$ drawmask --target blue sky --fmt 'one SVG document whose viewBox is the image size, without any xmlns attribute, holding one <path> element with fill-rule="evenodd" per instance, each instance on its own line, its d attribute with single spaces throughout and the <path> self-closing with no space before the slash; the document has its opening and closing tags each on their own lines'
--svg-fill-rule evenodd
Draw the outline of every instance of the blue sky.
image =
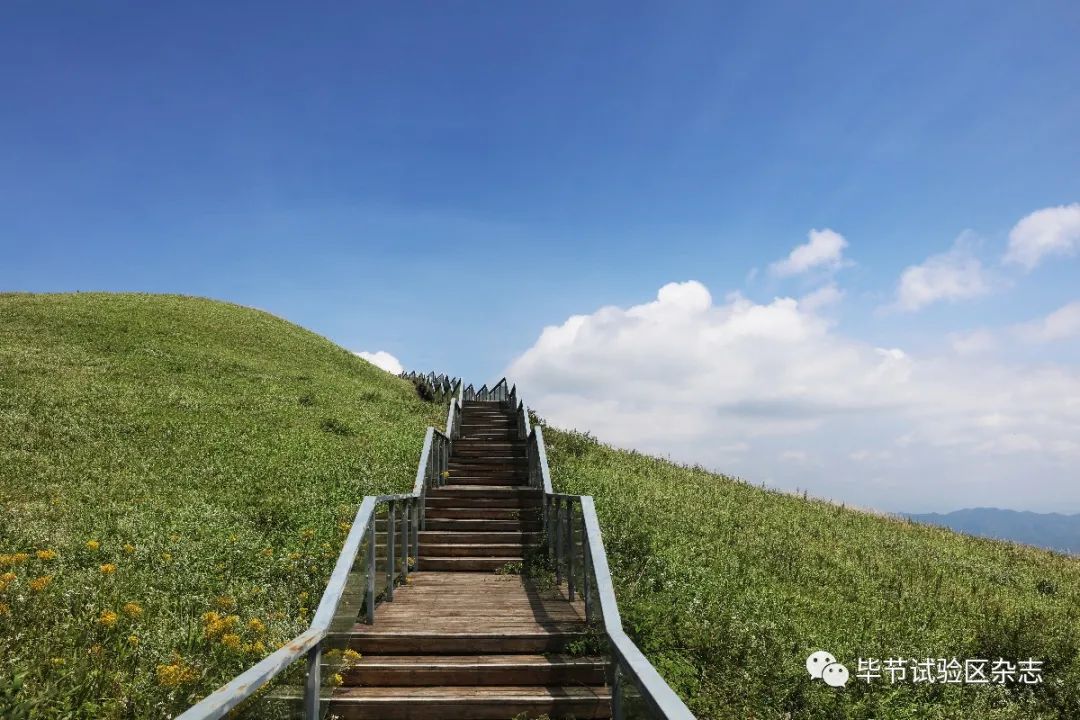
<svg viewBox="0 0 1080 720">
<path fill-rule="evenodd" d="M 795 459 L 866 423 L 828 430 L 838 408 L 818 397 L 819 425 L 741 437 L 724 453 L 706 435 L 646 443 L 613 416 L 633 417 L 626 403 L 658 417 L 697 415 L 656 404 L 663 391 L 620 402 L 618 386 L 573 394 L 590 376 L 535 352 L 542 329 L 611 305 L 625 310 L 651 302 L 667 283 L 695 281 L 709 290 L 713 310 L 724 314 L 732 291 L 761 308 L 831 286 L 839 298 L 814 311 L 831 343 L 904 352 L 922 367 L 951 362 L 958 377 L 991 367 L 1013 379 L 1054 370 L 1064 373 L 1057 396 L 1074 388 L 1080 353 L 1071 330 L 1047 343 L 1021 330 L 1080 299 L 1080 268 L 1069 207 L 1080 200 L 1080 10 L 1076 3 L 698 3 L 488 4 L 62 3 L 9 2 L 0 7 L 0 290 L 134 290 L 205 295 L 263 308 L 320 332 L 350 349 L 390 352 L 409 368 L 444 370 L 483 382 L 517 367 L 541 410 L 567 425 L 589 424 L 601 437 L 737 472 L 751 479 L 890 509 L 949 509 L 984 499 L 1015 507 L 1080 509 L 1066 431 L 1079 428 L 1073 405 L 1043 406 L 1043 395 L 1001 399 L 1002 409 L 1055 418 L 1053 429 L 1008 431 L 1015 448 L 991 491 L 965 483 L 939 500 L 850 459 L 865 453 L 889 466 L 910 453 L 926 460 L 905 474 L 979 476 L 990 438 L 970 438 L 967 456 L 907 450 L 920 442 L 908 414 L 891 414 L 862 446 L 798 467 Z M 948 252 L 945 269 L 968 272 L 968 286 L 900 307 L 901 273 Z M 1031 267 L 1009 258 L 1010 233 L 1030 213 L 1063 208 L 1036 229 L 1064 242 Z M 832 229 L 846 242 L 839 255 L 785 276 L 769 270 L 816 230 Z M 1065 459 L 1040 469 L 1058 478 L 1033 493 L 1017 491 L 1020 476 L 1056 442 Z M 756 393 L 706 408 L 706 416 L 793 399 L 772 397 L 768 374 Z M 665 365 L 633 342 L 623 363 L 605 374 L 633 382 L 635 367 Z M 588 370 L 600 356 L 579 344 L 571 354 Z M 953 357 L 959 337 L 975 337 L 981 350 Z M 682 377 L 723 374 L 707 358 Z M 959 419 L 977 411 L 959 400 L 949 410 Z M 790 391 L 804 408 L 809 390 L 797 384 Z M 904 397 L 934 392 L 915 382 Z M 738 436 L 738 422 L 712 430 Z M 702 379 L 697 395 L 716 391 Z"/>
</svg>

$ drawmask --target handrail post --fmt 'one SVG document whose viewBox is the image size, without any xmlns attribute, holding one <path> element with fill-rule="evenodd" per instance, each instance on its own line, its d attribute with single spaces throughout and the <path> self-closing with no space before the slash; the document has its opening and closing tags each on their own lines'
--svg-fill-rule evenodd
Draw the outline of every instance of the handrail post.
<svg viewBox="0 0 1080 720">
<path fill-rule="evenodd" d="M 561 568 L 563 539 L 561 529 L 561 498 L 555 496 L 554 501 L 555 529 L 555 560 L 556 584 L 561 586 L 562 580 Z"/>
<path fill-rule="evenodd" d="M 582 512 L 582 551 L 583 557 L 582 562 L 583 584 L 581 591 L 584 597 L 586 623 L 591 622 L 592 616 L 590 570 L 590 563 L 589 540 L 585 524 L 584 509 Z"/>
<path fill-rule="evenodd" d="M 321 641 L 308 651 L 307 658 L 307 674 L 305 685 L 304 707 L 306 720 L 319 720 L 320 709 L 321 671 Z"/>
<path fill-rule="evenodd" d="M 411 500 L 402 501 L 401 547 L 401 560 L 402 564 L 401 571 L 404 580 L 407 578 L 409 573 L 408 562 L 411 510 Z"/>
<path fill-rule="evenodd" d="M 622 699 L 623 685 L 621 669 L 618 659 L 615 662 L 614 677 L 612 691 L 612 716 L 614 720 L 624 720 L 623 697 Z"/>
<path fill-rule="evenodd" d="M 374 620 L 375 594 L 376 554 L 376 517 L 373 511 L 370 521 L 370 529 L 369 533 L 367 559 L 368 565 L 367 578 L 366 619 L 368 624 L 373 624 Z"/>
<path fill-rule="evenodd" d="M 420 510 L 418 501 L 413 499 L 412 504 L 413 519 L 412 517 L 412 540 L 414 565 L 413 570 L 419 570 L 419 540 Z"/>
<path fill-rule="evenodd" d="M 392 499 L 388 503 L 387 550 L 387 582 L 386 597 L 387 601 L 393 601 L 394 579 L 394 570 L 396 523 L 396 503 Z"/>
<path fill-rule="evenodd" d="M 569 601 L 573 602 L 575 598 L 574 560 L 575 548 L 573 522 L 573 510 L 574 504 L 572 499 L 568 498 L 566 504 L 566 553 L 568 597 Z"/>
</svg>

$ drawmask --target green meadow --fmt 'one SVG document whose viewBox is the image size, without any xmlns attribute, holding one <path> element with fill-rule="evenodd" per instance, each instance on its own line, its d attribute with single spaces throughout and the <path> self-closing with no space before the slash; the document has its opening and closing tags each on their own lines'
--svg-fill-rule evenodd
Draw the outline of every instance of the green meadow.
<svg viewBox="0 0 1080 720">
<path fill-rule="evenodd" d="M 413 386 L 380 370 L 313 333 L 259 311 L 190 297 L 108 294 L 42 295 L 0 294 L 0 659 L 0 717 L 164 718 L 178 712 L 307 627 L 357 505 L 365 494 L 411 488 L 426 425 L 444 423 L 444 408 L 419 400 Z"/>
</svg>

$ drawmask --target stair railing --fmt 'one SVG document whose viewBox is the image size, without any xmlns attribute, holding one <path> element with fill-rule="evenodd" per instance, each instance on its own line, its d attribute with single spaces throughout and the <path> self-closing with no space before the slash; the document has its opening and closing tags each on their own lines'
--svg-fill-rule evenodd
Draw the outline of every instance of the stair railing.
<svg viewBox="0 0 1080 720">
<path fill-rule="evenodd" d="M 319 604 L 308 629 L 179 715 L 176 720 L 218 720 L 245 702 L 255 703 L 271 682 L 280 677 L 295 663 L 306 658 L 305 678 L 302 699 L 304 720 L 319 720 L 323 681 L 321 672 L 326 646 L 340 641 L 331 634 L 345 632 L 362 616 L 368 624 L 374 622 L 375 607 L 382 602 L 392 602 L 395 586 L 407 581 L 410 572 L 419 569 L 419 531 L 423 522 L 427 491 L 445 484 L 450 454 L 452 434 L 459 436 L 462 390 L 459 380 L 455 386 L 458 394 L 451 400 L 446 434 L 431 427 L 427 428 L 412 492 L 407 494 L 365 496 L 359 506 Z"/>
<path fill-rule="evenodd" d="M 587 623 L 599 622 L 611 648 L 612 718 L 623 720 L 636 709 L 654 720 L 694 720 L 693 714 L 626 634 L 622 626 L 593 497 L 553 492 L 542 429 L 538 424 L 531 428 L 527 406 L 518 400 L 516 408 L 519 437 L 527 440 L 528 476 L 530 486 L 543 491 L 542 522 L 548 555 L 554 566 L 556 582 L 560 587 L 565 583 L 568 600 L 573 601 L 579 594 L 584 602 Z M 517 399 L 516 386 L 512 396 Z"/>
</svg>

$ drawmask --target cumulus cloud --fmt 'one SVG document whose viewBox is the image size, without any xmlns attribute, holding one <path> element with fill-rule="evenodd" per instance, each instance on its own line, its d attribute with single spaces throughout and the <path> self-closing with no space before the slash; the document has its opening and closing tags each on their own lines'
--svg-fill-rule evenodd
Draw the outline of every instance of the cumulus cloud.
<svg viewBox="0 0 1080 720">
<path fill-rule="evenodd" d="M 991 284 L 982 264 L 972 251 L 970 236 L 966 234 L 960 237 L 948 252 L 931 256 L 921 263 L 907 267 L 900 275 L 894 308 L 905 311 L 917 311 L 933 303 L 941 301 L 954 301 L 978 297 L 990 291 Z"/>
<path fill-rule="evenodd" d="M 356 355 L 370 363 L 392 374 L 397 375 L 403 372 L 403 367 L 399 360 L 393 355 L 385 351 L 368 352 L 364 351 L 355 352 Z"/>
<path fill-rule="evenodd" d="M 1017 326 L 1014 331 L 1020 338 L 1029 342 L 1040 343 L 1050 342 L 1080 336 L 1080 301 L 1074 301 L 1052 312 L 1044 318 Z"/>
<path fill-rule="evenodd" d="M 1080 434 L 1080 373 L 1064 368 L 1000 366 L 951 354 L 919 357 L 897 347 L 878 347 L 843 335 L 820 312 L 820 304 L 783 296 L 759 303 L 733 292 L 717 302 L 699 281 L 666 284 L 652 301 L 628 307 L 607 306 L 544 329 L 533 346 L 516 358 L 507 371 L 533 407 L 557 426 L 592 430 L 604 441 L 689 462 L 699 462 L 752 480 L 770 478 L 779 487 L 809 487 L 812 493 L 884 509 L 915 511 L 978 501 L 1027 506 L 1058 497 L 1053 481 L 1066 482 L 1080 455 L 1074 439 Z M 796 454 L 812 448 L 815 462 L 798 464 Z M 874 460 L 874 475 L 866 477 L 867 462 Z M 1001 418 L 1021 418 L 1019 425 Z"/>
<path fill-rule="evenodd" d="M 811 230 L 808 234 L 808 241 L 795 247 L 786 258 L 772 263 L 769 267 L 771 274 L 780 277 L 792 276 L 815 270 L 835 271 L 844 265 L 843 251 L 848 244 L 844 237 L 835 231 L 826 228 L 822 230 Z"/>
<path fill-rule="evenodd" d="M 1055 255 L 1074 255 L 1080 248 L 1080 203 L 1065 205 L 1041 209 L 1026 216 L 1017 223 L 1010 232 L 1008 249 L 1003 259 L 1005 263 L 1019 265 L 1028 271 L 1032 270 L 1048 256 Z"/>
</svg>

